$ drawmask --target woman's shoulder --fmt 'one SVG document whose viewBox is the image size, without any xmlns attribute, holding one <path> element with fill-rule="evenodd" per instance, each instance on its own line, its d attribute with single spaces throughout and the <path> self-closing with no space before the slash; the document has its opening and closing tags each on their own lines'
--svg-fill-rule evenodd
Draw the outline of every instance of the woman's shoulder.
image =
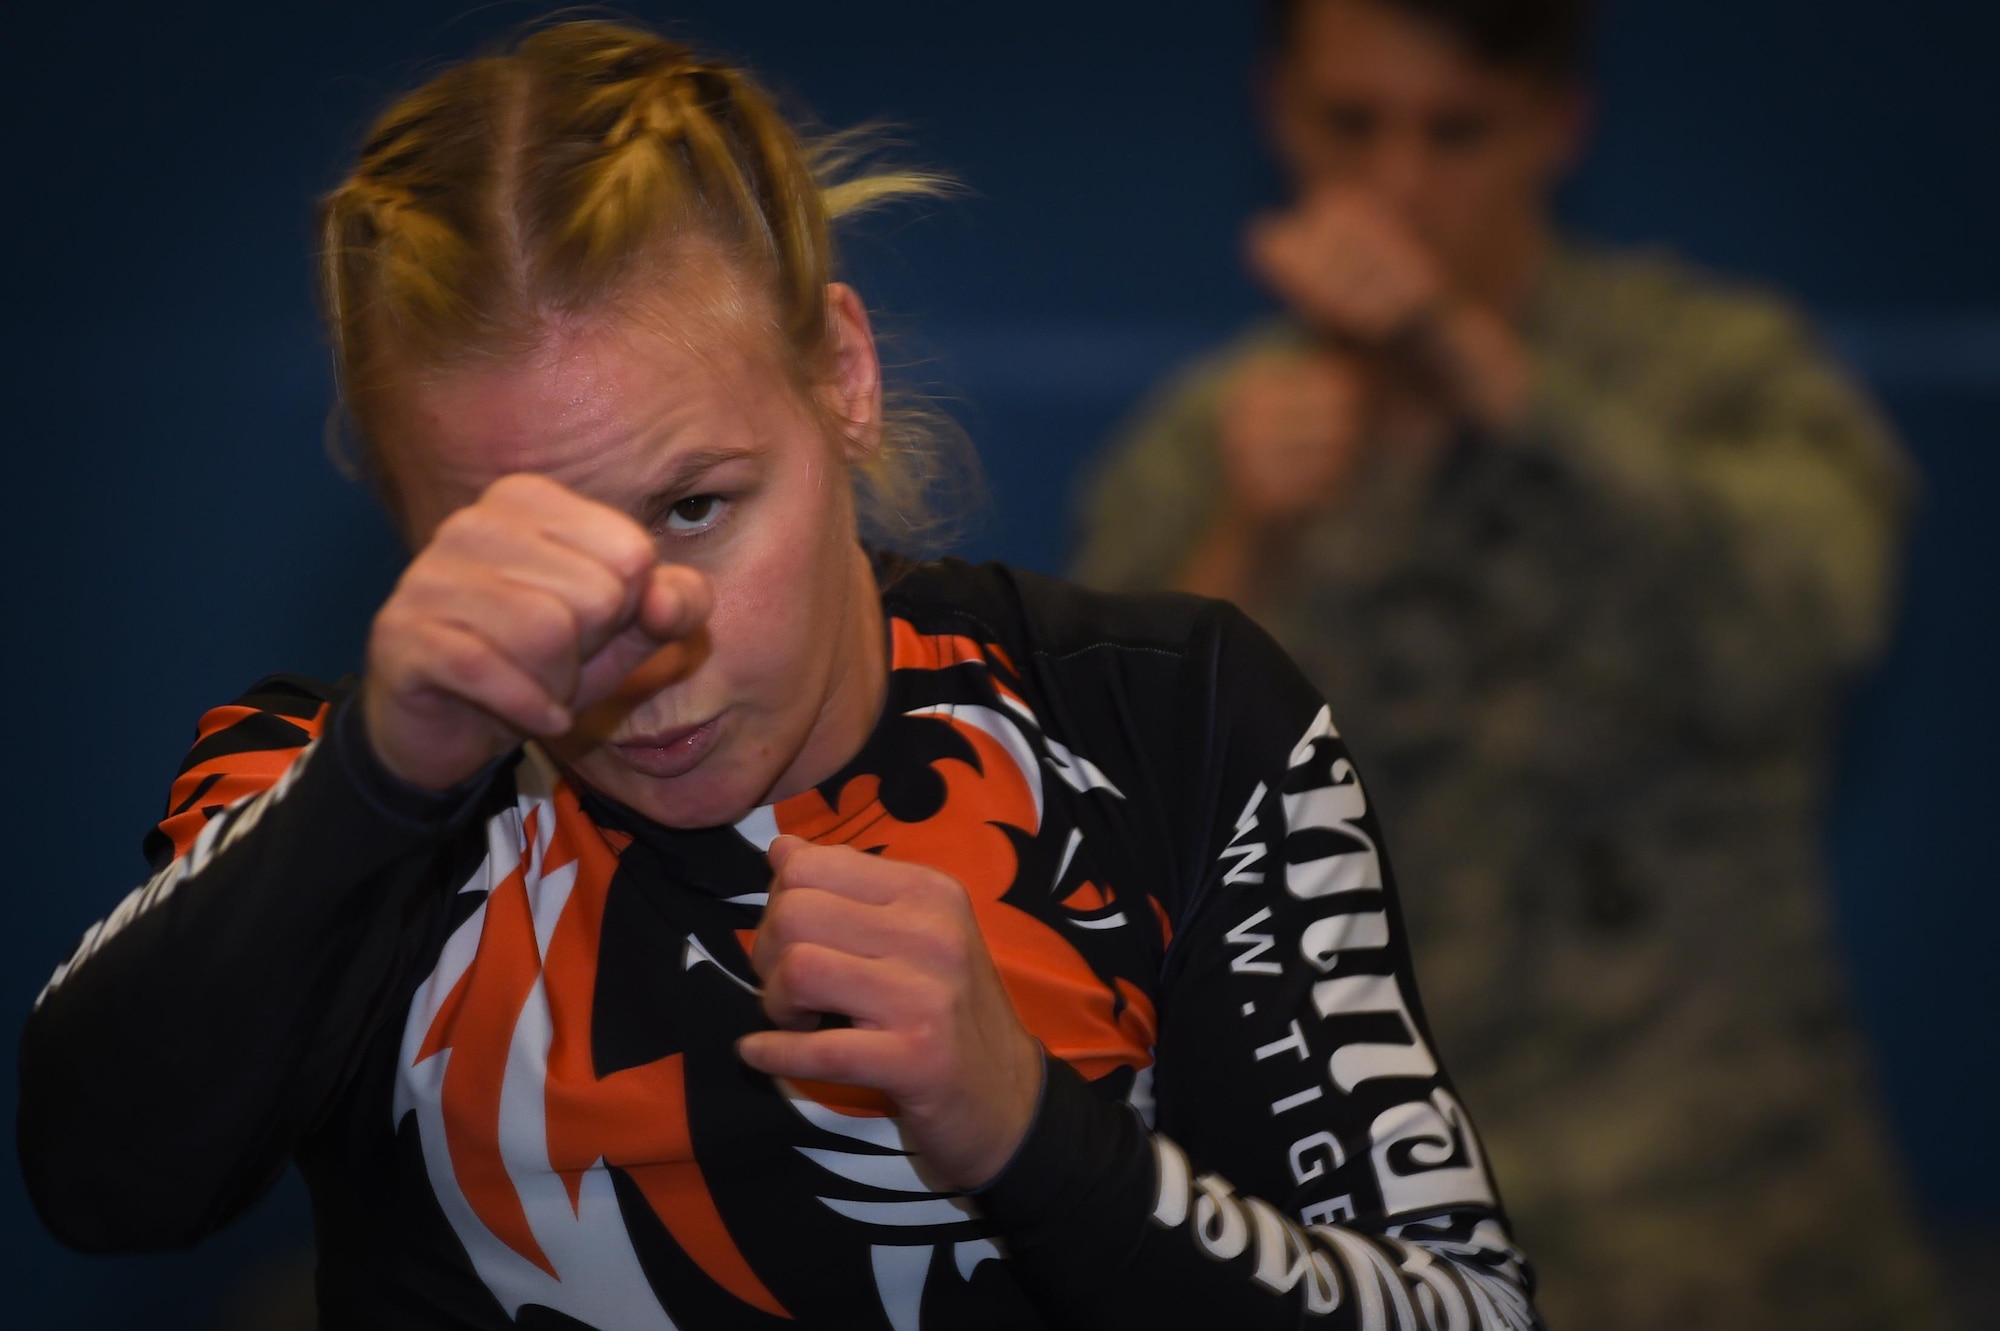
<svg viewBox="0 0 2000 1331">
<path fill-rule="evenodd" d="M 1097 651 L 1126 652 L 1185 659 L 1234 626 L 1243 616 L 1229 603 L 1178 592 L 1118 593 L 1095 590 L 1067 580 L 1002 563 L 945 558 L 932 561 L 883 560 L 880 564 L 886 612 L 923 633 L 952 633 L 975 637 L 1026 657 L 1062 659 Z"/>
</svg>

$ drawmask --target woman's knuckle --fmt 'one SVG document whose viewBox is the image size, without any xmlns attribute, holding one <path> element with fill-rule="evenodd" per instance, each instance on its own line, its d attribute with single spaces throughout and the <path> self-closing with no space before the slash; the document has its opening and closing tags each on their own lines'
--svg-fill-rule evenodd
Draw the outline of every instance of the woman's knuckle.
<svg viewBox="0 0 2000 1331">
<path fill-rule="evenodd" d="M 651 536 L 635 523 L 628 520 L 612 529 L 610 548 L 616 570 L 624 578 L 634 577 L 657 561 L 658 553 Z"/>
<path fill-rule="evenodd" d="M 428 647 L 428 654 L 435 663 L 437 672 L 456 682 L 469 684 L 485 680 L 493 674 L 486 652 L 474 642 L 459 635 L 434 634 Z"/>
<path fill-rule="evenodd" d="M 781 945 L 773 972 L 789 990 L 810 989 L 822 979 L 826 968 L 825 950 L 812 943 L 794 940 Z"/>
<path fill-rule="evenodd" d="M 438 524 L 426 549 L 427 553 L 448 546 L 480 523 L 484 516 L 480 506 L 476 504 L 458 508 L 447 514 Z"/>
<path fill-rule="evenodd" d="M 964 929 L 955 926 L 953 922 L 941 920 L 929 932 L 928 946 L 939 959 L 945 962 L 954 970 L 961 968 L 970 958 L 972 951 L 969 939 Z"/>
<path fill-rule="evenodd" d="M 582 611 L 594 624 L 608 624 L 619 616 L 627 600 L 625 586 L 616 578 L 606 574 L 590 578 L 579 596 Z"/>
<path fill-rule="evenodd" d="M 482 502 L 457 509 L 442 521 L 433 540 L 433 547 L 446 550 L 463 545 L 478 545 L 484 543 L 493 531 L 503 524 L 492 503 Z"/>
<path fill-rule="evenodd" d="M 553 595 L 538 591 L 522 595 L 519 599 L 517 622 L 531 651 L 538 657 L 558 657 L 573 647 L 578 636 L 578 626 L 574 614 L 566 604 Z"/>
<path fill-rule="evenodd" d="M 406 582 L 378 609 L 371 627 L 371 635 L 378 640 L 404 640 L 410 636 L 419 622 L 412 605 Z"/>
<path fill-rule="evenodd" d="M 541 496 L 553 483 L 540 476 L 530 473 L 513 473 L 498 478 L 489 484 L 482 493 L 481 503 L 503 505 L 532 501 Z"/>
<path fill-rule="evenodd" d="M 816 878 L 822 873 L 830 861 L 836 862 L 842 847 L 821 845 L 808 843 L 796 848 L 786 861 L 786 873 L 794 882 L 802 882 Z"/>
<path fill-rule="evenodd" d="M 800 914 L 801 904 L 796 894 L 788 892 L 776 896 L 767 906 L 762 927 L 776 953 L 781 954 L 801 941 L 802 934 Z"/>
<path fill-rule="evenodd" d="M 950 1065 L 950 1050 L 938 1026 L 931 1022 L 922 1022 L 906 1032 L 903 1044 L 908 1072 L 914 1078 L 925 1084 L 936 1084 L 948 1070 Z"/>
</svg>

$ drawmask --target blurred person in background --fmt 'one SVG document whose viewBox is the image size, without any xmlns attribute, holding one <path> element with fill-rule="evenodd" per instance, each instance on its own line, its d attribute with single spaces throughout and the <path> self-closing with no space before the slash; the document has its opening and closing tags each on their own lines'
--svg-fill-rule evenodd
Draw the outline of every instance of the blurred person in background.
<svg viewBox="0 0 2000 1331">
<path fill-rule="evenodd" d="M 1177 588 L 1235 600 L 1271 629 L 1326 694 L 1371 773 L 1401 852 L 1412 935 L 1438 1035 L 1479 1114 L 1496 1173 L 1543 1280 L 1539 1303 L 1555 1327 L 1931 1327 L 1943 1318 L 1936 1280 L 1887 1155 L 1832 952 L 1818 829 L 1836 703 L 1883 646 L 1911 472 L 1882 420 L 1784 303 L 1662 256 L 1590 249 L 1554 230 L 1549 198 L 1585 136 L 1589 0 L 1276 0 L 1262 88 L 1270 133 L 1297 197 L 1247 229 L 1248 262 L 1288 312 L 1176 375 L 1117 440 L 1088 489 L 1077 576 L 1105 589 Z"/>
</svg>

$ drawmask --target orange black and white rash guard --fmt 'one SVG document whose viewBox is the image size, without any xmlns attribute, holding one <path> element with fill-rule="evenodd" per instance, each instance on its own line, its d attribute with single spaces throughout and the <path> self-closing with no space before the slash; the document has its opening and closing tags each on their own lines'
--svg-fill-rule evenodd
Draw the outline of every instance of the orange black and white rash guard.
<svg viewBox="0 0 2000 1331">
<path fill-rule="evenodd" d="M 1327 710 L 1276 647 L 1233 608 L 1186 597 L 1103 597 L 1008 568 L 947 562 L 888 570 L 892 666 L 884 715 L 861 753 L 823 785 L 722 828 L 675 832 L 650 823 L 574 782 L 533 746 L 442 796 L 401 786 L 372 755 L 348 690 L 279 676 L 206 717 L 149 847 L 157 873 L 87 935 L 38 1000 L 23 1041 L 19 1149 L 36 1204 L 58 1236 L 91 1250 L 185 1245 L 230 1220 L 296 1160 L 314 1198 L 323 1328 L 579 1329 L 1185 1327 L 1526 1328 L 1538 1323 L 1474 1130 L 1426 1036 L 1379 826 Z M 962 882 L 1016 1011 L 1048 1052 L 1044 1094 L 1027 1139 L 997 1180 L 970 1196 L 938 1191 L 905 1146 L 889 1103 L 853 1087 L 775 1082 L 740 1063 L 734 1041 L 765 1023 L 746 951 L 769 885 L 763 850 L 781 832 L 938 867 Z"/>
</svg>

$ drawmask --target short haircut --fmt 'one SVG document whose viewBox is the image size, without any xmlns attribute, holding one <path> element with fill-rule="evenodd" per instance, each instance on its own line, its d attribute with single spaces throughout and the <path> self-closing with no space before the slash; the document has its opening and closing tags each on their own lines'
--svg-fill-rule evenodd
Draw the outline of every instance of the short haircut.
<svg viewBox="0 0 2000 1331">
<path fill-rule="evenodd" d="M 1574 82 L 1587 73 L 1596 0 L 1366 0 L 1435 26 L 1483 63 L 1557 82 Z M 1301 12 L 1316 0 L 1267 0 L 1270 45 L 1274 51 L 1287 51 L 1294 42 Z"/>
</svg>

